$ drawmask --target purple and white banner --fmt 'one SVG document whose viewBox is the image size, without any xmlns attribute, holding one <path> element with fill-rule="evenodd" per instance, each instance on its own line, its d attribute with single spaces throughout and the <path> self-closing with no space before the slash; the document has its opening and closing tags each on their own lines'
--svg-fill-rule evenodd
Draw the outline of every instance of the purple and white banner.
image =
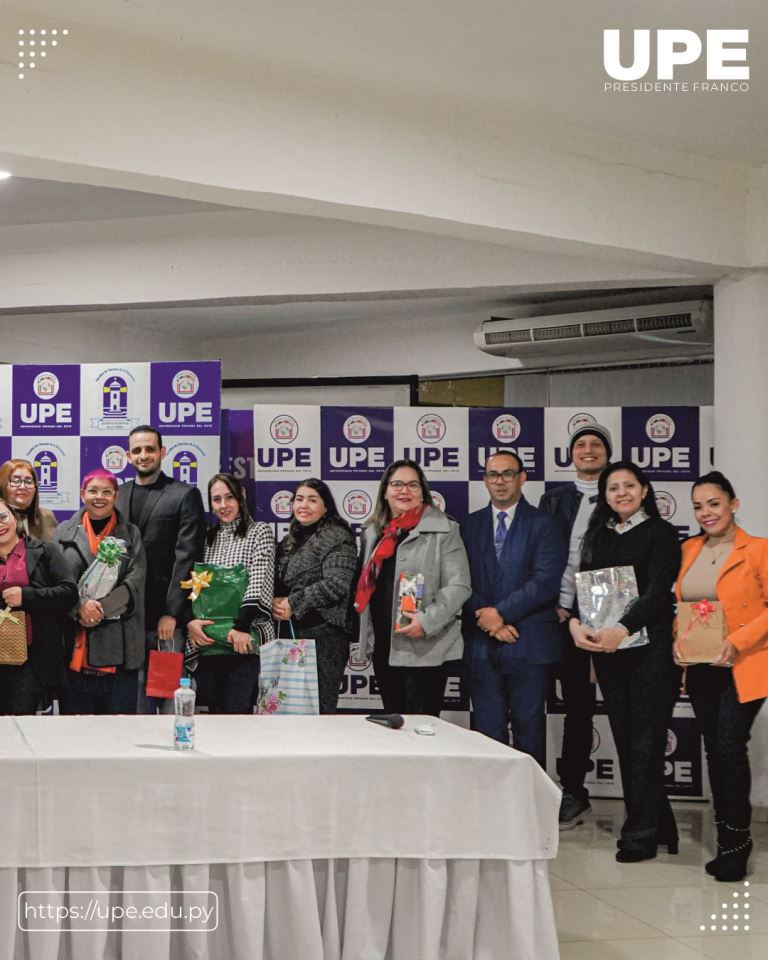
<svg viewBox="0 0 768 960">
<path fill-rule="evenodd" d="M 55 511 L 60 520 L 69 517 L 80 505 L 79 491 L 81 478 L 91 468 L 102 467 L 113 472 L 121 484 L 135 475 L 126 457 L 129 430 L 145 422 L 160 429 L 167 453 L 162 466 L 168 475 L 199 486 L 204 496 L 209 478 L 220 469 L 221 373 L 219 361 L 152 363 L 110 363 L 21 365 L 0 367 L 0 462 L 11 457 L 32 461 L 38 480 L 41 505 Z"/>
<path fill-rule="evenodd" d="M 614 459 L 635 459 L 652 479 L 661 514 L 685 537 L 697 533 L 690 503 L 690 481 L 713 466 L 713 408 L 677 407 L 497 408 L 441 408 L 324 407 L 293 405 L 258 405 L 252 410 L 223 410 L 221 466 L 243 480 L 253 515 L 270 524 L 278 541 L 285 535 L 291 518 L 291 495 L 301 480 L 314 475 L 329 483 L 340 513 L 357 534 L 373 510 L 380 477 L 393 458 L 409 457 L 422 465 L 437 505 L 458 520 L 487 504 L 488 494 L 481 477 L 486 458 L 498 449 L 512 449 L 523 460 L 528 478 L 523 493 L 535 506 L 545 488 L 571 480 L 575 473 L 568 448 L 568 438 L 577 426 L 596 422 L 611 430 Z M 679 703 L 670 731 L 667 764 L 667 787 L 673 796 L 700 797 L 703 791 L 700 740 L 686 701 Z M 353 647 L 338 704 L 343 711 L 370 711 L 381 706 L 372 665 Z M 606 715 L 596 715 L 591 791 L 596 795 L 621 795 L 618 767 Z M 446 681 L 444 706 L 453 721 L 469 724 L 469 704 L 461 664 Z M 554 700 L 549 718 L 548 753 L 553 775 L 562 738 L 562 709 Z"/>
</svg>

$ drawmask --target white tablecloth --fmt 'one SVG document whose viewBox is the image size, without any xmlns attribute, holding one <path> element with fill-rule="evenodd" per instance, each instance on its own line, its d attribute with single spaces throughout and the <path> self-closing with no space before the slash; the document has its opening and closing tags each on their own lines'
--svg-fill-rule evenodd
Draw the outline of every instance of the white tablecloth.
<svg viewBox="0 0 768 960">
<path fill-rule="evenodd" d="M 556 856 L 559 791 L 531 759 L 479 735 L 436 720 L 437 736 L 417 736 L 413 728 L 428 718 L 406 718 L 406 728 L 396 732 L 355 717 L 198 717 L 195 753 L 173 752 L 170 717 L 0 717 L 0 752 L 6 805 L 0 828 L 0 904 L 4 929 L 14 929 L 18 892 L 54 890 L 65 904 L 68 891 L 212 890 L 219 895 L 219 927 L 214 933 L 60 932 L 17 933 L 7 951 L 0 944 L 0 960 L 23 957 L 28 946 L 35 960 L 62 957 L 218 958 L 239 957 L 290 960 L 427 960 L 476 958 L 546 960 L 558 957 L 545 860 Z"/>
</svg>

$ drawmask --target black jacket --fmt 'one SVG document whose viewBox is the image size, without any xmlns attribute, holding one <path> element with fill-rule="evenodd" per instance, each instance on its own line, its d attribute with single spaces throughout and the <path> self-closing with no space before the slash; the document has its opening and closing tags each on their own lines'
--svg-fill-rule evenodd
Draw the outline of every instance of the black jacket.
<svg viewBox="0 0 768 960">
<path fill-rule="evenodd" d="M 206 521 L 201 495 L 197 488 L 168 477 L 161 472 L 157 488 L 150 491 L 141 515 L 135 522 L 140 532 L 146 556 L 145 627 L 147 631 L 155 631 L 160 618 L 165 614 L 180 620 L 189 619 L 190 611 L 186 593 L 180 586 L 180 581 L 188 579 L 195 561 L 203 555 Z M 126 520 L 131 519 L 129 509 L 134 480 L 120 486 L 117 499 L 117 508 Z"/>
<path fill-rule="evenodd" d="M 539 500 L 538 509 L 555 517 L 559 525 L 566 544 L 570 541 L 571 531 L 578 513 L 583 494 L 572 481 L 545 491 Z"/>
<path fill-rule="evenodd" d="M 50 542 L 33 539 L 26 539 L 26 562 L 30 585 L 22 588 L 22 609 L 32 620 L 32 643 L 29 649 L 29 661 L 39 682 L 45 686 L 52 687 L 63 685 L 66 681 L 65 663 L 61 635 L 61 621 L 68 610 L 76 603 L 78 598 L 77 585 L 70 573 L 59 547 Z"/>
</svg>

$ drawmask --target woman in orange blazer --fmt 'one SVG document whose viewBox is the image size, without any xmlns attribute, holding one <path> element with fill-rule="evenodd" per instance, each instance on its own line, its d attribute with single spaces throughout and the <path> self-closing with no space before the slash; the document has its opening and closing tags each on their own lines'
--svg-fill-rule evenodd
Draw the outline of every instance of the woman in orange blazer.
<svg viewBox="0 0 768 960">
<path fill-rule="evenodd" d="M 735 524 L 735 514 L 740 503 L 730 482 L 717 470 L 696 479 L 692 489 L 694 515 L 703 532 L 682 544 L 683 561 L 676 585 L 677 602 L 693 602 L 704 599 L 720 601 L 727 633 L 718 657 L 710 664 L 690 665 L 687 672 L 687 690 L 704 739 L 717 832 L 717 856 L 704 868 L 718 880 L 735 882 L 746 876 L 748 859 L 752 849 L 750 792 L 751 784 L 748 750 L 751 726 L 768 693 L 768 540 L 751 536 Z M 675 645 L 675 658 L 681 663 L 680 637 Z"/>
</svg>

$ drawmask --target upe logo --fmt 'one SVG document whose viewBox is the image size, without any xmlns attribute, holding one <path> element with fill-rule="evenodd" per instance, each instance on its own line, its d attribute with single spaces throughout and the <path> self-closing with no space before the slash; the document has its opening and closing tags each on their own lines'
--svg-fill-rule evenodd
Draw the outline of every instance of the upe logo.
<svg viewBox="0 0 768 960">
<path fill-rule="evenodd" d="M 416 431 L 419 438 L 426 443 L 436 443 L 443 439 L 447 430 L 445 422 L 440 416 L 433 414 L 429 414 L 420 418 L 416 425 Z"/>
<path fill-rule="evenodd" d="M 172 475 L 174 479 L 193 485 L 197 484 L 198 467 L 199 467 L 198 459 L 195 454 L 188 450 L 181 450 L 174 455 L 172 463 Z"/>
<path fill-rule="evenodd" d="M 57 457 L 50 451 L 42 449 L 35 455 L 34 464 L 35 471 L 38 479 L 38 488 L 41 493 L 47 493 L 56 492 L 58 485 L 58 468 L 59 466 Z"/>
<path fill-rule="evenodd" d="M 127 415 L 128 394 L 127 384 L 121 377 L 113 376 L 102 386 L 102 415 L 104 419 L 122 419 Z"/>
<path fill-rule="evenodd" d="M 372 430 L 371 425 L 367 418 L 361 415 L 352 415 L 344 423 L 342 429 L 343 434 L 347 441 L 354 443 L 361 443 L 366 441 L 370 437 Z"/>
<path fill-rule="evenodd" d="M 661 517 L 665 520 L 669 520 L 675 515 L 677 505 L 673 496 L 666 491 L 656 491 L 655 498 Z"/>
<path fill-rule="evenodd" d="M 594 424 L 597 422 L 594 416 L 588 413 L 580 412 L 571 417 L 567 425 L 567 431 L 569 436 L 578 428 Z"/>
<path fill-rule="evenodd" d="M 432 499 L 435 507 L 445 513 L 446 507 L 446 503 L 444 497 L 438 492 L 434 490 L 431 490 Z"/>
<path fill-rule="evenodd" d="M 593 725 L 592 732 L 592 741 L 590 751 L 591 755 L 595 753 L 599 750 L 601 744 L 601 740 L 600 735 L 597 729 Z"/>
<path fill-rule="evenodd" d="M 288 415 L 280 415 L 274 419 L 270 425 L 270 435 L 275 442 L 284 444 L 292 442 L 297 439 L 299 432 L 298 422 L 292 417 Z"/>
<path fill-rule="evenodd" d="M 36 376 L 33 382 L 33 391 L 38 398 L 43 399 L 53 399 L 58 393 L 60 388 L 60 384 L 56 375 L 49 371 L 43 371 Z"/>
<path fill-rule="evenodd" d="M 519 420 L 511 414 L 503 414 L 494 420 L 491 428 L 494 438 L 501 443 L 510 443 L 515 441 L 520 436 L 521 430 L 521 426 Z"/>
<path fill-rule="evenodd" d="M 184 399 L 192 398 L 196 395 L 199 389 L 199 379 L 193 371 L 187 370 L 183 370 L 176 373 L 172 382 L 172 387 L 173 391 L 177 397 Z"/>
<path fill-rule="evenodd" d="M 674 420 L 666 414 L 655 414 L 649 418 L 646 423 L 645 430 L 648 437 L 653 443 L 665 443 L 669 441 L 673 438 L 676 429 Z"/>
<path fill-rule="evenodd" d="M 127 459 L 126 454 L 123 448 L 117 445 L 106 447 L 101 456 L 101 461 L 103 468 L 115 474 L 122 473 L 127 464 Z"/>
<path fill-rule="evenodd" d="M 665 752 L 665 756 L 670 756 L 676 751 L 678 744 L 678 739 L 673 730 L 669 729 L 667 731 L 667 738 Z"/>
<path fill-rule="evenodd" d="M 746 45 L 749 40 L 749 31 L 745 29 L 714 29 L 706 31 L 706 80 L 741 81 L 750 79 L 749 65 L 735 66 L 731 64 L 738 62 L 746 63 Z M 651 29 L 633 29 L 632 62 L 627 66 L 622 65 L 620 47 L 621 31 L 617 29 L 603 30 L 603 56 L 605 72 L 616 81 L 634 81 L 645 77 L 650 69 L 651 55 Z M 685 29 L 660 29 L 655 31 L 656 37 L 656 80 L 674 80 L 675 67 L 694 64 L 701 56 L 703 47 L 702 39 L 696 32 Z"/>
<path fill-rule="evenodd" d="M 372 506 L 372 502 L 370 497 L 365 491 L 359 490 L 352 490 L 346 494 L 343 500 L 343 510 L 349 518 L 355 521 L 360 521 L 365 519 L 370 513 Z"/>
<path fill-rule="evenodd" d="M 273 514 L 280 519 L 286 519 L 292 516 L 292 492 L 285 490 L 280 490 L 271 497 L 270 506 Z"/>
</svg>

